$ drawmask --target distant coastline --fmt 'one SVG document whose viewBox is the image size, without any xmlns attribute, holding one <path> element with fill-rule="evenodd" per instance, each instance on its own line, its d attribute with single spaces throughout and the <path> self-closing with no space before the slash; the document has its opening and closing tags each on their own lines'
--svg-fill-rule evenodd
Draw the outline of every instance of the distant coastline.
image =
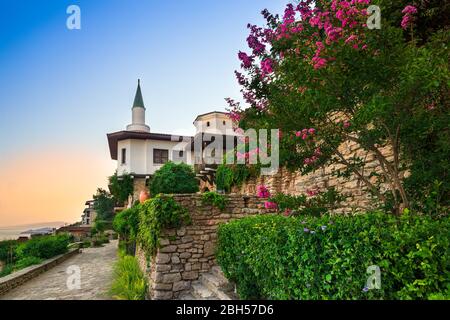
<svg viewBox="0 0 450 320">
<path fill-rule="evenodd" d="M 0 226 L 0 241 L 5 240 L 15 240 L 19 237 L 22 232 L 32 229 L 45 228 L 45 227 L 54 228 L 59 228 L 67 224 L 63 222 L 47 222 L 45 223 L 40 223 L 28 224 L 12 226 Z"/>
</svg>

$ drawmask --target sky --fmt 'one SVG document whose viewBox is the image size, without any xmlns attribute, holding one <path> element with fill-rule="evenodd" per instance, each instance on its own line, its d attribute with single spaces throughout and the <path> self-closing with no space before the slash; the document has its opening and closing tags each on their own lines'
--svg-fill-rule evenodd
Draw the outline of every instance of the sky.
<svg viewBox="0 0 450 320">
<path fill-rule="evenodd" d="M 260 13 L 265 7 L 274 13 L 282 13 L 286 0 L 172 0 L 57 0 L 1 0 L 0 25 L 0 226 L 59 221 L 71 223 L 79 221 L 86 200 L 90 199 L 98 187 L 107 188 L 107 177 L 114 173 L 116 162 L 110 159 L 106 134 L 124 129 L 131 121 L 131 110 L 138 78 L 140 78 L 147 115 L 147 120 L 152 132 L 183 134 L 193 134 L 194 129 L 192 123 L 196 115 L 215 110 L 225 111 L 225 97 L 240 98 L 239 88 L 234 76 L 234 70 L 239 69 L 238 50 L 248 50 L 245 40 L 248 34 L 247 23 L 262 24 L 263 18 Z M 66 11 L 70 5 L 78 5 L 81 11 L 81 30 L 69 30 L 65 24 L 69 16 Z"/>
</svg>

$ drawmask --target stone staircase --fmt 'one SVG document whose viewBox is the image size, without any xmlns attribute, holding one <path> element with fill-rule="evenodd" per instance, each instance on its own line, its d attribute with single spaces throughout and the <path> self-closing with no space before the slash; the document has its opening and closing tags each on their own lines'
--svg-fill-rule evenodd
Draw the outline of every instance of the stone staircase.
<svg viewBox="0 0 450 320">
<path fill-rule="evenodd" d="M 227 280 L 218 266 L 214 266 L 209 273 L 202 274 L 199 280 L 192 283 L 190 292 L 185 294 L 180 297 L 180 300 L 234 300 L 238 299 L 237 295 L 235 294 L 234 285 Z"/>
</svg>

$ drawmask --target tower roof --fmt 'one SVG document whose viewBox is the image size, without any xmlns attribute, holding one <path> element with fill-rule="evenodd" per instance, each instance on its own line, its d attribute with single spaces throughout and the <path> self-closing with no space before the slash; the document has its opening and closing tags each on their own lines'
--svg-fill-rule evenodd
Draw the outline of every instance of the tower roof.
<svg viewBox="0 0 450 320">
<path fill-rule="evenodd" d="M 140 79 L 138 79 L 138 84 L 136 93 L 133 105 L 133 108 L 137 107 L 141 107 L 145 109 L 145 108 L 141 91 L 140 84 Z"/>
</svg>

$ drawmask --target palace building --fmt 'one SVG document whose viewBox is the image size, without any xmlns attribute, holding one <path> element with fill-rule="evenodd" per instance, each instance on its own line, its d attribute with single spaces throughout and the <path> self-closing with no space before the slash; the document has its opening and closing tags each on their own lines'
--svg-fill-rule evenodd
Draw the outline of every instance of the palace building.
<svg viewBox="0 0 450 320">
<path fill-rule="evenodd" d="M 111 158 L 117 161 L 117 175 L 131 174 L 133 176 L 135 189 L 133 197 L 137 199 L 140 192 L 145 189 L 151 176 L 168 161 L 181 162 L 194 166 L 199 179 L 208 180 L 208 175 L 213 169 L 203 166 L 205 155 L 204 148 L 219 136 L 223 137 L 223 149 L 229 141 L 234 145 L 236 138 L 231 121 L 225 112 L 214 111 L 197 116 L 193 123 L 196 130 L 195 136 L 180 136 L 167 133 L 158 133 L 152 132 L 151 128 L 146 122 L 146 111 L 139 79 L 132 109 L 132 123 L 124 130 L 107 134 L 108 141 Z"/>
</svg>

